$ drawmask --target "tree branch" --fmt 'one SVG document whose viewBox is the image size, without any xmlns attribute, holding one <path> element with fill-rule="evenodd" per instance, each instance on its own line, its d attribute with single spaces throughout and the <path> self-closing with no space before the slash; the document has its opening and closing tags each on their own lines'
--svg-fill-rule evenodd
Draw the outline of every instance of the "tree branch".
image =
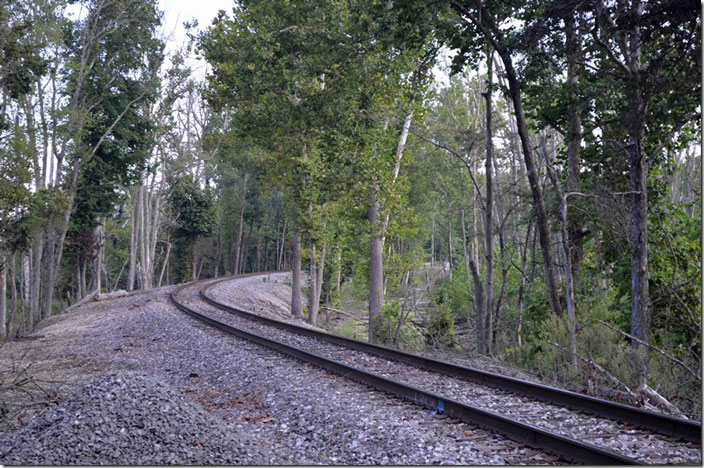
<svg viewBox="0 0 704 468">
<path fill-rule="evenodd" d="M 681 361 L 676 358 L 668 353 L 637 338 L 630 334 L 618 329 L 607 323 L 601 320 L 598 320 L 599 323 L 605 326 L 610 329 L 615 331 L 661 354 L 676 363 L 682 367 L 687 371 L 697 380 L 701 382 L 701 377 Z"/>
</svg>

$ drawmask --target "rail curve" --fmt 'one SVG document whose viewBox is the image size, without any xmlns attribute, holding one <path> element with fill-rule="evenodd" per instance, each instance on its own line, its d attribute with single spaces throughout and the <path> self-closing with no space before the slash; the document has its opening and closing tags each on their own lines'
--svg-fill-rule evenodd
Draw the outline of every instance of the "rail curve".
<svg viewBox="0 0 704 468">
<path fill-rule="evenodd" d="M 312 364 L 431 409 L 502 434 L 511 439 L 539 449 L 554 453 L 572 462 L 592 464 L 642 464 L 639 460 L 538 427 L 434 392 L 349 365 L 302 349 L 228 324 L 201 313 L 178 300 L 179 292 L 188 287 L 195 287 L 193 282 L 181 286 L 172 292 L 171 301 L 182 311 L 218 329 Z M 619 420 L 673 437 L 699 443 L 701 435 L 701 425 L 697 423 L 559 389 L 454 364 L 341 337 L 267 318 L 218 301 L 209 292 L 215 285 L 234 278 L 228 277 L 217 280 L 205 280 L 199 291 L 201 298 L 211 306 L 246 319 L 283 330 L 388 359 L 467 381 L 545 401 L 602 417 Z M 260 273 L 238 277 L 254 276 Z"/>
</svg>

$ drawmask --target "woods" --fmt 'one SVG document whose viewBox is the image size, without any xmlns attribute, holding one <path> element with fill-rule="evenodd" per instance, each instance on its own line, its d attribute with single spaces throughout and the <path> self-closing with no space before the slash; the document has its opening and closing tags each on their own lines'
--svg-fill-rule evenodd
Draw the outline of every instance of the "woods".
<svg viewBox="0 0 704 468">
<path fill-rule="evenodd" d="M 690 417 L 701 412 L 701 6 L 690 1 L 485 1 L 240 1 L 201 28 L 189 24 L 189 40 L 168 52 L 161 31 L 162 14 L 154 0 L 35 0 L 21 3 L 0 0 L 0 335 L 9 340 L 27 333 L 40 321 L 94 294 L 149 289 L 205 278 L 267 270 L 291 270 L 291 314 L 322 326 L 322 314 L 336 309 L 365 319 L 364 327 L 351 320 L 331 331 L 399 348 L 485 356 L 526 368 L 555 382 L 598 394 L 653 401 L 652 390 Z M 191 64 L 197 59 L 208 65 L 204 76 Z"/>
</svg>

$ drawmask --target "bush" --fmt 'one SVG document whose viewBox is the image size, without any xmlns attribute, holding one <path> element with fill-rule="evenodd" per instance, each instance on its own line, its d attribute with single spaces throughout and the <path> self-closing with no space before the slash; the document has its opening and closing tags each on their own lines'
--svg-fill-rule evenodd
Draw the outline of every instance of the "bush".
<svg viewBox="0 0 704 468">
<path fill-rule="evenodd" d="M 383 306 L 381 314 L 376 317 L 373 325 L 374 329 L 374 333 L 377 338 L 378 342 L 406 348 L 415 349 L 422 346 L 424 340 L 421 330 L 411 322 L 412 314 L 406 314 L 404 315 L 399 301 L 393 301 Z"/>
<path fill-rule="evenodd" d="M 433 348 L 454 348 L 456 344 L 454 325 L 455 318 L 448 304 L 444 303 L 430 309 L 429 316 L 429 323 L 426 332 L 426 343 Z"/>
</svg>

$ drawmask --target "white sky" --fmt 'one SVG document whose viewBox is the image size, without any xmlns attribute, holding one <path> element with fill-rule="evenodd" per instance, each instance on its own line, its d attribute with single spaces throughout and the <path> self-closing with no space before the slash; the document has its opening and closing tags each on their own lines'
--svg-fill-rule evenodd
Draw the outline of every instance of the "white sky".
<svg viewBox="0 0 704 468">
<path fill-rule="evenodd" d="M 194 19 L 198 21 L 198 31 L 202 30 L 209 26 L 219 10 L 224 10 L 230 14 L 233 4 L 233 0 L 159 0 L 159 7 L 164 13 L 162 24 L 163 33 L 166 38 L 166 53 L 168 54 L 185 44 L 187 40 L 186 33 L 183 23 Z M 205 75 L 205 65 L 201 62 L 194 62 L 192 65 L 196 76 L 201 77 Z"/>
</svg>

